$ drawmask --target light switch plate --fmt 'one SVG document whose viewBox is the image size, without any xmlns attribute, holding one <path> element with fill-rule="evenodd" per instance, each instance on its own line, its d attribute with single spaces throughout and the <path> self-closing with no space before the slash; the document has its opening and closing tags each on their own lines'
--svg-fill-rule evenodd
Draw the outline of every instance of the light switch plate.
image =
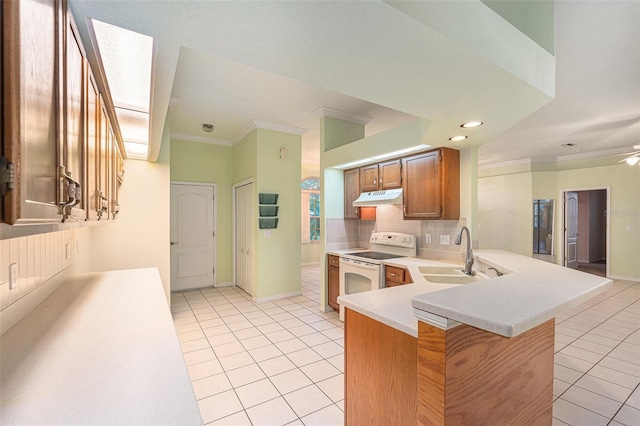
<svg viewBox="0 0 640 426">
<path fill-rule="evenodd" d="M 14 263 L 10 265 L 9 276 L 10 289 L 14 289 L 17 288 L 18 282 L 18 263 Z"/>
<path fill-rule="evenodd" d="M 266 239 L 267 238 L 271 238 L 272 236 L 272 232 L 270 231 L 265 231 L 264 235 Z"/>
<path fill-rule="evenodd" d="M 426 244 L 431 244 L 432 242 L 432 237 L 431 233 L 426 233 Z"/>
<path fill-rule="evenodd" d="M 440 244 L 443 245 L 450 245 L 450 235 L 441 235 L 440 238 Z"/>
</svg>

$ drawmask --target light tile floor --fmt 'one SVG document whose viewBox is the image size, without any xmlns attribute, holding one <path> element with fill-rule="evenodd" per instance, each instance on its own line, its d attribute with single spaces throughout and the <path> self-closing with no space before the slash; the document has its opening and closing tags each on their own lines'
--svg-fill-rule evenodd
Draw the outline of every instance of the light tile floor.
<svg viewBox="0 0 640 426">
<path fill-rule="evenodd" d="M 265 303 L 254 303 L 248 295 L 236 287 L 213 288 L 173 293 L 171 306 L 178 335 L 204 423 L 214 425 L 343 425 L 344 379 L 343 326 L 336 313 L 319 313 L 319 266 L 304 266 L 302 276 L 302 295 Z M 640 282 L 616 281 L 612 289 L 561 315 L 556 320 L 556 343 L 554 393 L 554 425 L 640 425 Z"/>
</svg>

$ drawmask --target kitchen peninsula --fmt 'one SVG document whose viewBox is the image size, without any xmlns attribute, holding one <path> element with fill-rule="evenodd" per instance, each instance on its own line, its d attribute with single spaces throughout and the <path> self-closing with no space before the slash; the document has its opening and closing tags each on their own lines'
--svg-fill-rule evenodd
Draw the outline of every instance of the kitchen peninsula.
<svg viewBox="0 0 640 426">
<path fill-rule="evenodd" d="M 426 280 L 422 273 L 424 266 L 451 266 L 451 263 L 414 258 L 402 258 L 386 261 L 386 265 L 407 268 L 413 279 L 413 284 L 342 296 L 337 300 L 345 309 L 345 424 L 367 424 L 373 421 L 391 424 L 550 424 L 552 417 L 552 394 L 554 351 L 554 317 L 561 312 L 577 305 L 611 287 L 612 281 L 606 278 L 590 275 L 501 250 L 477 250 L 476 255 L 476 270 L 494 277 L 463 285 L 437 284 Z M 505 275 L 496 277 L 493 269 Z"/>
</svg>

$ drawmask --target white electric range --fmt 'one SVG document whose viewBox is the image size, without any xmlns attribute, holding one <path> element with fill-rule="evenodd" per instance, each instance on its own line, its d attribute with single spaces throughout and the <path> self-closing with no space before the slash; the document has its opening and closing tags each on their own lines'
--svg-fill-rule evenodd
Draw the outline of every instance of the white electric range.
<svg viewBox="0 0 640 426">
<path fill-rule="evenodd" d="M 372 233 L 370 240 L 371 250 L 340 254 L 340 263 L 339 296 L 366 291 L 376 290 L 385 287 L 384 270 L 381 263 L 386 260 L 403 257 L 416 257 L 416 239 L 414 235 L 390 232 Z M 344 309 L 340 306 L 340 318 L 344 318 Z"/>
</svg>

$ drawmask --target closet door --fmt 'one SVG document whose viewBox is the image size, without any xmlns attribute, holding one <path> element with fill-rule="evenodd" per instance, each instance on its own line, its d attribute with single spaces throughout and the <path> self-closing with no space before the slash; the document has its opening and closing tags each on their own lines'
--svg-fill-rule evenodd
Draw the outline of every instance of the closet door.
<svg viewBox="0 0 640 426">
<path fill-rule="evenodd" d="M 236 285 L 251 295 L 253 292 L 253 230 L 255 226 L 253 214 L 253 183 L 243 185 L 235 188 L 235 221 L 236 253 Z"/>
</svg>

